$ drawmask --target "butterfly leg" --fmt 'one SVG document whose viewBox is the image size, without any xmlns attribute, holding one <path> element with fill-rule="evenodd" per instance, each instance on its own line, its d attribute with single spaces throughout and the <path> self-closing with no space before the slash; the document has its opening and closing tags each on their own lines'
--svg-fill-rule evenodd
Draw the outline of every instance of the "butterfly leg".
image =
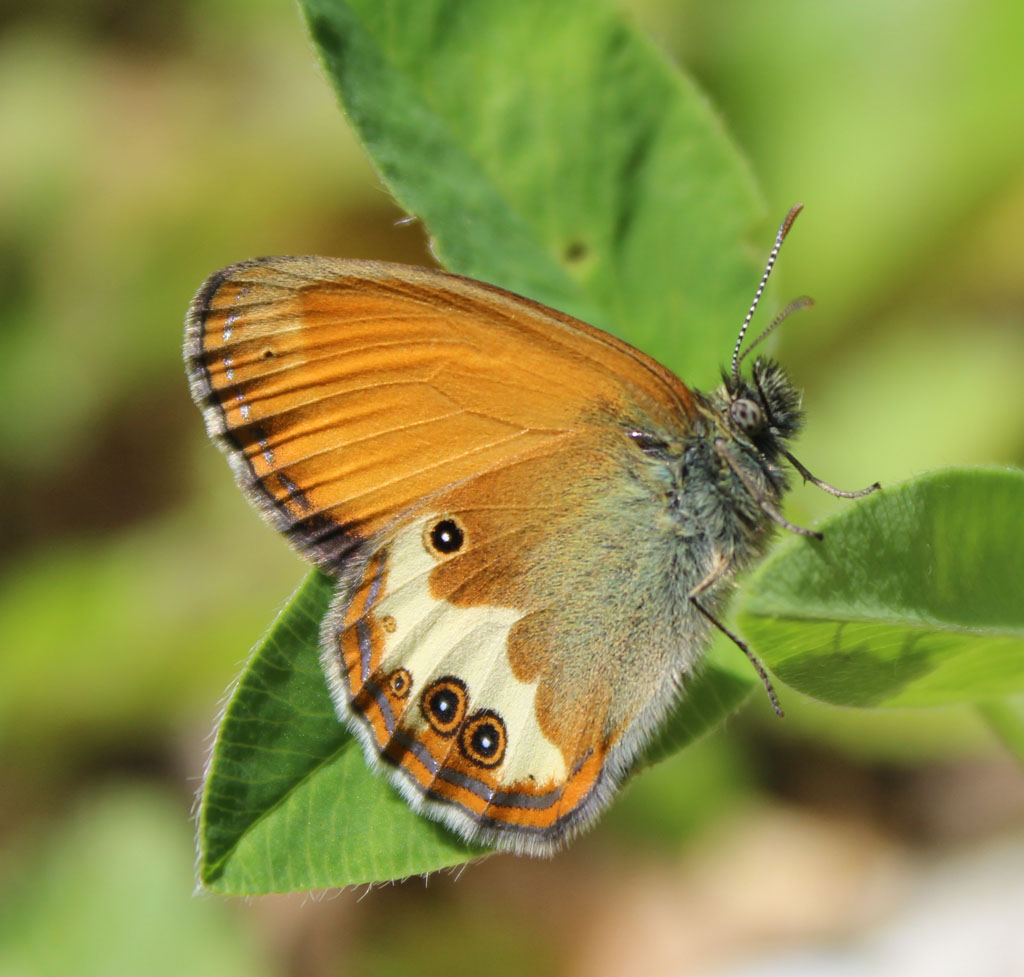
<svg viewBox="0 0 1024 977">
<path fill-rule="evenodd" d="M 804 479 L 830 494 L 837 497 L 853 499 L 863 497 L 881 489 L 880 483 L 876 482 L 864 489 L 856 491 L 841 490 L 817 478 L 788 451 L 783 449 L 782 453 Z"/>
<path fill-rule="evenodd" d="M 720 560 L 710 573 L 689 592 L 688 598 L 693 607 L 742 651 L 751 663 L 759 677 L 772 705 L 773 710 L 779 718 L 783 718 L 784 714 L 773 685 L 763 665 L 746 643 L 724 625 L 706 608 L 699 602 L 698 597 L 725 574 L 728 566 L 724 560 Z"/>
<path fill-rule="evenodd" d="M 750 494 L 757 502 L 759 506 L 777 525 L 795 534 L 811 537 L 819 540 L 823 539 L 822 533 L 807 529 L 792 523 L 785 518 L 779 510 L 765 495 L 738 461 L 724 438 L 716 438 L 714 444 L 716 451 L 726 462 Z"/>
</svg>

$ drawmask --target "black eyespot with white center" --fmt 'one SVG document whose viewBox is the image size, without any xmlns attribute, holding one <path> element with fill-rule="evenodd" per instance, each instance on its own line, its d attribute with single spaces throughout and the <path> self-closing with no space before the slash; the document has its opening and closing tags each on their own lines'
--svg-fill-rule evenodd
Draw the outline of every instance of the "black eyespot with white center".
<svg viewBox="0 0 1024 977">
<path fill-rule="evenodd" d="M 391 672 L 387 679 L 387 686 L 392 696 L 398 699 L 403 699 L 407 697 L 410 691 L 412 684 L 412 680 L 411 675 L 407 669 L 403 668 L 399 668 Z"/>
<path fill-rule="evenodd" d="M 744 431 L 750 433 L 756 433 L 764 427 L 764 416 L 761 407 L 754 401 L 747 398 L 738 398 L 730 404 L 730 415 L 733 421 Z"/>
<path fill-rule="evenodd" d="M 457 520 L 451 517 L 446 517 L 435 523 L 429 530 L 427 538 L 429 547 L 437 554 L 448 555 L 455 553 L 463 548 L 465 541 L 465 532 Z"/>
<path fill-rule="evenodd" d="M 505 724 L 499 715 L 492 710 L 479 710 L 466 721 L 459 735 L 459 749 L 465 758 L 476 765 L 488 769 L 496 767 L 503 761 L 506 749 L 507 734 Z"/>
<path fill-rule="evenodd" d="M 454 676 L 446 676 L 430 684 L 424 691 L 420 699 L 420 710 L 434 731 L 445 737 L 451 737 L 462 724 L 466 712 L 467 692 L 465 684 Z"/>
</svg>

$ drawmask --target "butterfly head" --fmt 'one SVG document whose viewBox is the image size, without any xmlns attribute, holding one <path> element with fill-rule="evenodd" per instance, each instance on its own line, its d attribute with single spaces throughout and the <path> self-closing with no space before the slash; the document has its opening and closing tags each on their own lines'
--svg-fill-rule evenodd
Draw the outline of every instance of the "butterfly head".
<svg viewBox="0 0 1024 977">
<path fill-rule="evenodd" d="M 748 440 L 763 454 L 772 459 L 779 453 L 780 443 L 795 438 L 802 427 L 803 415 L 800 405 L 801 396 L 781 366 L 772 360 L 760 357 L 754 362 L 750 380 L 739 378 L 735 380 L 727 373 L 723 373 L 723 386 L 720 391 L 723 401 L 722 408 L 733 436 Z"/>
</svg>

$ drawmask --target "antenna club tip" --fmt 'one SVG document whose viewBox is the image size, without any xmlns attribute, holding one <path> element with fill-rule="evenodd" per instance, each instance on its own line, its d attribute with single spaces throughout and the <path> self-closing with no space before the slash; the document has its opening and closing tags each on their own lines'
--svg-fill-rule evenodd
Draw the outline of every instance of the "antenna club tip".
<svg viewBox="0 0 1024 977">
<path fill-rule="evenodd" d="M 803 209 L 803 203 L 797 203 L 789 210 L 779 230 L 779 240 L 783 239 L 787 234 L 797 217 Z"/>
</svg>

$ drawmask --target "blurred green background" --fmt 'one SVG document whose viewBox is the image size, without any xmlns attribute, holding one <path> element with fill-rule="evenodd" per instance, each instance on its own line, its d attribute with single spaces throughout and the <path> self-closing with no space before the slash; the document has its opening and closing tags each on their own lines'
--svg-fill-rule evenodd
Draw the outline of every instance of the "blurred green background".
<svg viewBox="0 0 1024 977">
<path fill-rule="evenodd" d="M 462 872 L 320 901 L 293 895 L 242 903 L 194 894 L 191 810 L 222 693 L 305 568 L 244 504 L 189 399 L 179 356 L 183 314 L 193 291 L 212 269 L 260 253 L 310 253 L 429 262 L 424 229 L 401 219 L 338 113 L 295 8 L 284 0 L 168 0 L 136 5 L 113 0 L 0 5 L 0 401 L 0 933 L 0 974 L 448 974 L 454 958 L 486 961 L 492 974 L 760 973 L 767 960 L 843 944 L 866 952 L 881 929 L 912 917 L 920 892 L 956 891 L 950 917 L 966 918 L 955 898 L 1021 918 L 1020 886 L 1005 895 L 999 871 L 1024 861 L 1024 776 L 971 711 L 887 713 L 832 710 L 784 693 L 789 718 L 779 724 L 759 699 L 717 734 L 636 780 L 595 832 L 549 864 L 497 856 Z M 799 455 L 820 476 L 851 487 L 951 464 L 1024 463 L 1024 6 L 1009 0 L 835 4 L 638 0 L 622 4 L 641 27 L 696 77 L 751 160 L 773 216 L 800 199 L 807 205 L 780 262 L 781 294 L 811 293 L 819 305 L 783 328 L 777 351 L 804 389 L 809 422 Z M 790 514 L 811 521 L 833 508 L 821 493 L 797 490 Z M 927 973 L 912 950 L 894 973 Z M 932 930 L 968 947 L 972 928 Z M 1024 962 L 1024 936 L 1001 948 Z"/>
</svg>

